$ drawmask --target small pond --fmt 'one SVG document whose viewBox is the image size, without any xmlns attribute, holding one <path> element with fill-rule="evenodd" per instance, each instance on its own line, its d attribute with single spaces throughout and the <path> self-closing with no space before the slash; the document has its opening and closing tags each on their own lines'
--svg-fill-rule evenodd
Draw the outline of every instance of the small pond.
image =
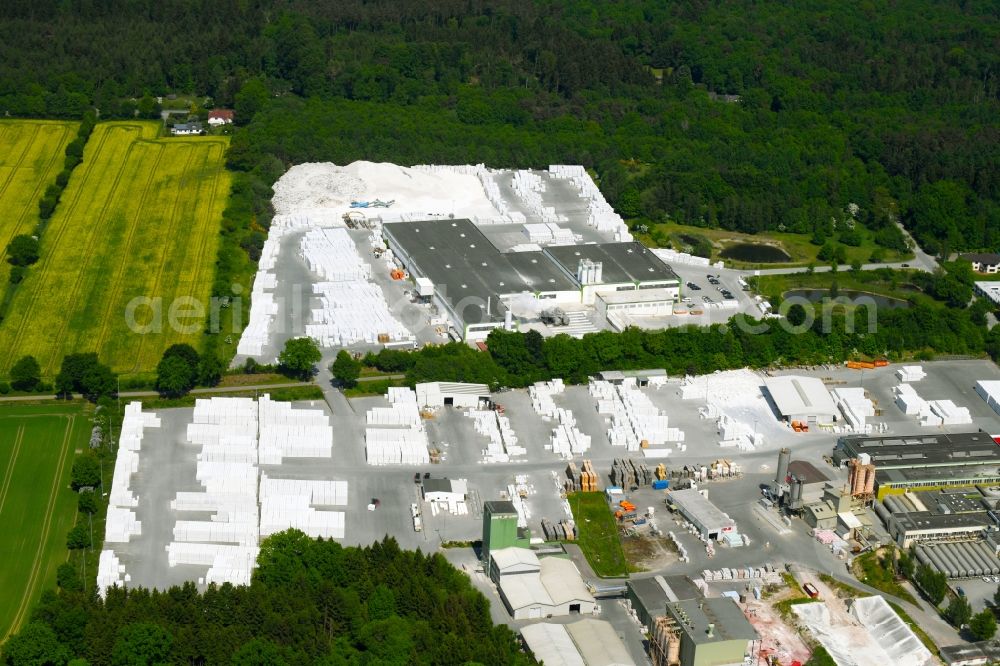
<svg viewBox="0 0 1000 666">
<path fill-rule="evenodd" d="M 791 257 L 782 249 L 772 245 L 752 243 L 737 243 L 726 247 L 720 254 L 722 258 L 754 263 L 782 263 L 791 261 Z"/>
<path fill-rule="evenodd" d="M 852 301 L 857 301 L 860 306 L 868 303 L 873 300 L 878 308 L 893 309 L 911 307 L 911 303 L 905 300 L 890 297 L 861 291 L 849 290 L 839 290 L 837 298 L 846 298 Z M 782 296 L 786 299 L 793 298 L 803 298 L 813 303 L 817 303 L 830 296 L 830 291 L 826 289 L 794 289 L 785 292 Z"/>
<path fill-rule="evenodd" d="M 694 246 L 698 244 L 704 240 L 696 235 L 686 234 L 682 233 L 677 236 L 683 244 L 690 246 Z"/>
</svg>

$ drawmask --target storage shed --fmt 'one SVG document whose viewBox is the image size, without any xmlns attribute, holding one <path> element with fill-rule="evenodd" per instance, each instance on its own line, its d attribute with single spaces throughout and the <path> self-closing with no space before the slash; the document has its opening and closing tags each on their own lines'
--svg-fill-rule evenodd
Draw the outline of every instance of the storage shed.
<svg viewBox="0 0 1000 666">
<path fill-rule="evenodd" d="M 714 540 L 721 539 L 724 534 L 737 532 L 736 522 L 712 503 L 698 489 L 677 490 L 668 494 L 667 500 L 678 511 L 697 529 L 703 538 Z"/>
<path fill-rule="evenodd" d="M 635 662 L 612 625 L 607 621 L 592 619 L 585 619 L 568 624 L 535 623 L 522 628 L 521 633 L 525 643 L 534 655 L 536 660 L 549 666 L 634 666 Z"/>
<path fill-rule="evenodd" d="M 799 421 L 809 424 L 832 423 L 837 420 L 837 409 L 829 392 L 821 380 L 813 377 L 787 375 L 764 379 L 765 392 L 783 421 Z"/>
<path fill-rule="evenodd" d="M 425 407 L 453 406 L 463 408 L 480 408 L 484 402 L 488 404 L 491 401 L 489 387 L 484 384 L 479 384 L 448 382 L 417 383 L 415 387 L 418 405 Z"/>
<path fill-rule="evenodd" d="M 516 564 L 509 568 L 511 573 L 496 576 L 501 597 L 513 619 L 527 619 L 561 616 L 573 614 L 593 614 L 596 601 L 584 583 L 577 568 L 571 560 L 557 557 L 549 557 L 539 560 L 531 550 L 516 554 L 518 559 Z M 493 551 L 491 571 L 495 568 L 499 571 L 501 562 L 508 561 L 503 551 Z M 536 561 L 538 569 L 532 570 Z M 526 558 L 523 553 L 530 553 Z"/>
</svg>

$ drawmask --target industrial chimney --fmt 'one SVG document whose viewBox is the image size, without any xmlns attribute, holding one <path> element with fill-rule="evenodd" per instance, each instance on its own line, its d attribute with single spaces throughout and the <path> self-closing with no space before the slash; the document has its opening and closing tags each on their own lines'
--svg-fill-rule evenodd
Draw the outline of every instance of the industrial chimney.
<svg viewBox="0 0 1000 666">
<path fill-rule="evenodd" d="M 779 456 L 775 479 L 775 483 L 779 485 L 785 484 L 786 482 L 791 455 L 790 449 L 786 447 L 781 449 L 779 452 Z"/>
</svg>

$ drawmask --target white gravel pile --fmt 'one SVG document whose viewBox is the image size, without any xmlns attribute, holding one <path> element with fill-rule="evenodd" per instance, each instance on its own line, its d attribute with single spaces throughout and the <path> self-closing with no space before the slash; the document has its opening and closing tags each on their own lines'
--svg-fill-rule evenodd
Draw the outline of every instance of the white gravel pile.
<svg viewBox="0 0 1000 666">
<path fill-rule="evenodd" d="M 391 207 L 362 209 L 370 216 L 378 215 L 387 221 L 391 219 L 407 219 L 411 216 L 442 216 L 452 214 L 458 217 L 483 218 L 499 217 L 499 213 L 489 201 L 478 177 L 471 170 L 458 167 L 403 167 L 392 164 L 358 161 L 343 167 L 330 163 L 310 163 L 294 166 L 285 173 L 273 187 L 275 193 L 272 202 L 278 215 L 289 215 L 300 211 L 333 210 L 346 213 L 352 201 L 395 201 Z"/>
</svg>

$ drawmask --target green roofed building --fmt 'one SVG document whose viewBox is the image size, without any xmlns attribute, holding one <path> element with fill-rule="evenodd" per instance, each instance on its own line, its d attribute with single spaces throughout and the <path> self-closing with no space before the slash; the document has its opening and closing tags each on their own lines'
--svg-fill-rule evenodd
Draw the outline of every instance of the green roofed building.
<svg viewBox="0 0 1000 666">
<path fill-rule="evenodd" d="M 511 501 L 488 501 L 484 503 L 483 512 L 482 552 L 485 574 L 490 575 L 490 551 L 518 546 L 519 537 L 517 521 L 518 519 L 516 509 Z"/>
<path fill-rule="evenodd" d="M 722 597 L 673 602 L 666 605 L 666 611 L 676 624 L 676 629 L 681 638 L 680 655 L 681 666 L 720 666 L 742 663 L 749 652 L 751 643 L 760 638 L 740 608 L 732 599 Z"/>
</svg>

